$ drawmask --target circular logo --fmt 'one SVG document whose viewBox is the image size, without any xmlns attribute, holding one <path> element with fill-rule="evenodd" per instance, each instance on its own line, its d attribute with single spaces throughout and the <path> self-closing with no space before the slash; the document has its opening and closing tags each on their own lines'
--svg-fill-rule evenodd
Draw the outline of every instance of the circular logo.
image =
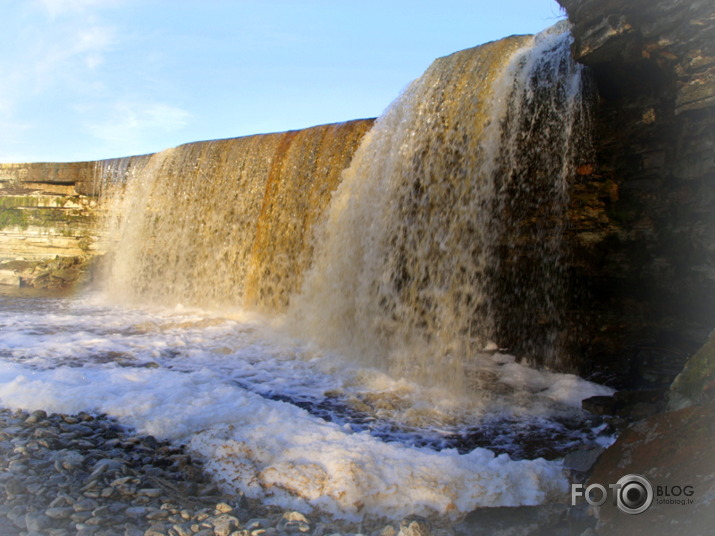
<svg viewBox="0 0 715 536">
<path fill-rule="evenodd" d="M 616 504 L 621 511 L 630 514 L 639 514 L 647 510 L 650 506 L 654 498 L 654 494 L 652 486 L 648 480 L 643 476 L 630 474 L 623 477 L 617 482 Z"/>
</svg>

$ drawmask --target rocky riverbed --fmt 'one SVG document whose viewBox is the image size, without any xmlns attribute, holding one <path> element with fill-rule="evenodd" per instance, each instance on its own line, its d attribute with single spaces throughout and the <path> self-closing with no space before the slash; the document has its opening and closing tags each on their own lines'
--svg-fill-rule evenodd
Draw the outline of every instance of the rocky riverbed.
<svg viewBox="0 0 715 536">
<path fill-rule="evenodd" d="M 536 534 L 546 529 L 551 534 L 579 534 L 593 522 L 579 512 L 562 505 L 513 508 L 491 508 L 475 511 L 459 523 L 449 525 L 416 517 L 409 517 L 399 521 L 377 520 L 353 523 L 271 507 L 246 498 L 222 493 L 202 469 L 202 463 L 182 446 L 134 433 L 107 416 L 83 413 L 72 415 L 0 409 L 0 536 L 283 536 L 304 534 L 308 536 L 463 536 L 482 533 L 519 535 Z"/>
<path fill-rule="evenodd" d="M 28 412 L 0 410 L 0 535 L 89 536 L 250 536 L 294 534 L 327 535 L 369 534 L 415 536 L 430 534 L 426 521 L 409 519 L 395 525 L 350 526 L 310 519 L 303 514 L 260 505 L 244 498 L 222 494 L 203 471 L 201 462 L 190 455 L 182 446 L 131 433 L 111 418 L 83 413 L 75 415 L 47 414 L 43 411 Z M 449 534 L 439 530 L 433 534 Z"/>
</svg>

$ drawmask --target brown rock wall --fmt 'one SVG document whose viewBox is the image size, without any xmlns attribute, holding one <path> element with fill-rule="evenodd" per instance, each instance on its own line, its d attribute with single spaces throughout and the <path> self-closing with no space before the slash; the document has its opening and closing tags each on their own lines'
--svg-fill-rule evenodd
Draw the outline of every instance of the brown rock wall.
<svg viewBox="0 0 715 536">
<path fill-rule="evenodd" d="M 0 262 L 18 260 L 39 261 L 62 257 L 77 257 L 97 252 L 97 218 L 101 209 L 98 199 L 98 166 L 107 161 L 62 163 L 30 163 L 0 164 Z M 141 162 L 148 157 L 141 156 L 131 159 Z M 15 277 L 4 281 L 14 281 Z"/>
<path fill-rule="evenodd" d="M 572 312 L 581 330 L 574 339 L 573 351 L 585 356 L 581 372 L 600 371 L 621 386 L 666 386 L 680 370 L 686 358 L 702 345 L 715 323 L 715 54 L 715 4 L 705 0 L 636 0 L 628 1 L 560 0 L 573 25 L 575 58 L 590 67 L 598 100 L 594 129 L 595 163 L 574 179 L 570 227 L 572 251 Z"/>
</svg>

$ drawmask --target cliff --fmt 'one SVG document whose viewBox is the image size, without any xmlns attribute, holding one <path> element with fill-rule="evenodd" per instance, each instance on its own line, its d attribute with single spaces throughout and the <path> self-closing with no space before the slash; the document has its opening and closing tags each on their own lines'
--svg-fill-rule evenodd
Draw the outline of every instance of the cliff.
<svg viewBox="0 0 715 536">
<path fill-rule="evenodd" d="M 622 386 L 667 386 L 687 358 L 702 344 L 715 324 L 715 96 L 715 10 L 712 2 L 687 0 L 669 1 L 638 0 L 628 1 L 559 0 L 573 25 L 575 59 L 590 68 L 598 100 L 594 128 L 594 166 L 586 166 L 573 182 L 570 225 L 573 265 L 572 307 L 580 324 L 588 326 L 575 350 L 592 357 L 584 369 L 604 370 Z"/>
<path fill-rule="evenodd" d="M 633 1 L 559 0 L 573 24 L 575 58 L 591 69 L 598 100 L 594 135 L 595 163 L 573 186 L 575 206 L 571 220 L 576 263 L 574 285 L 583 288 L 581 312 L 590 305 L 594 311 L 582 314 L 590 328 L 581 347 L 594 358 L 593 368 L 608 369 L 621 387 L 666 387 L 691 354 L 693 356 L 668 391 L 670 410 L 630 424 L 614 444 L 600 458 L 588 483 L 613 484 L 627 474 L 644 475 L 654 487 L 654 503 L 640 515 L 626 515 L 609 502 L 596 509 L 598 535 L 704 533 L 713 527 L 713 483 L 706 475 L 712 467 L 713 416 L 712 390 L 715 367 L 712 330 L 715 321 L 715 4 L 705 0 Z"/>
</svg>

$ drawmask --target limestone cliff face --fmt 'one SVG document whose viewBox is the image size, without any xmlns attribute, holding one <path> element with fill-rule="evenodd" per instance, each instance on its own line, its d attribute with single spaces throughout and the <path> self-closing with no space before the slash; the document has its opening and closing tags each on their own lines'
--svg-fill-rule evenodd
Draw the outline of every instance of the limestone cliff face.
<svg viewBox="0 0 715 536">
<path fill-rule="evenodd" d="M 573 25 L 575 58 L 591 68 L 598 99 L 594 141 L 596 151 L 594 166 L 585 166 L 572 186 L 571 237 L 573 248 L 573 309 L 584 329 L 578 351 L 590 356 L 593 368 L 607 368 L 625 386 L 667 384 L 682 366 L 684 360 L 704 342 L 715 323 L 715 4 L 706 0 L 635 0 L 631 1 L 559 0 Z"/>
<path fill-rule="evenodd" d="M 92 247 L 92 226 L 95 200 L 83 194 L 82 185 L 91 179 L 94 167 L 92 161 L 67 164 L 0 164 L 0 261 L 15 260 L 19 258 L 26 260 L 41 260 L 60 255 L 81 255 Z"/>
<path fill-rule="evenodd" d="M 0 262 L 21 260 L 32 261 L 43 261 L 58 256 L 65 257 L 96 253 L 98 202 L 96 187 L 97 169 L 101 162 L 89 162 L 55 163 L 0 164 Z M 143 163 L 149 156 L 130 157 L 135 166 Z"/>
</svg>

